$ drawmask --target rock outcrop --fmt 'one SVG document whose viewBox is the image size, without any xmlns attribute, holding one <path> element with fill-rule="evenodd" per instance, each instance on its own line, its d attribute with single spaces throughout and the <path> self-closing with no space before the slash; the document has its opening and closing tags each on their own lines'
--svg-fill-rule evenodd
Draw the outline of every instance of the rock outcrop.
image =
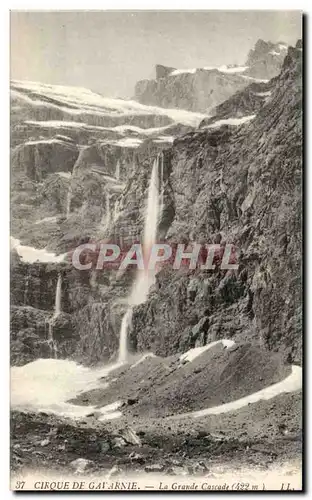
<svg viewBox="0 0 312 500">
<path fill-rule="evenodd" d="M 23 171 L 28 178 L 40 182 L 49 174 L 59 172 L 71 172 L 76 160 L 78 156 L 78 147 L 69 140 L 56 138 L 49 140 L 42 140 L 28 141 L 21 145 L 15 148 L 12 157 L 12 170 L 16 172 Z"/>
<path fill-rule="evenodd" d="M 203 120 L 200 124 L 200 128 L 220 123 L 221 124 L 230 124 L 236 119 L 240 119 L 244 120 L 244 118 L 256 115 L 265 103 L 269 100 L 272 93 L 272 89 L 274 86 L 274 78 L 268 82 L 253 82 L 242 90 L 235 93 L 234 95 L 211 110 L 211 116 Z"/>
<path fill-rule="evenodd" d="M 248 71 L 245 73 L 251 76 L 257 78 L 271 79 L 277 75 L 281 69 L 281 65 L 285 56 L 286 56 L 288 47 L 284 42 L 275 43 L 269 42 L 271 41 L 266 42 L 260 39 L 259 39 L 256 44 L 254 49 L 250 50 L 246 62 L 246 66 L 248 66 Z"/>
<path fill-rule="evenodd" d="M 281 69 L 287 50 L 287 45 L 283 43 L 275 43 L 258 40 L 254 49 L 249 52 L 246 62 L 243 66 L 231 66 L 209 67 L 180 70 L 159 65 L 156 66 L 156 80 L 143 80 L 138 82 L 135 89 L 135 99 L 144 104 L 160 106 L 166 108 L 183 108 L 188 110 L 205 112 L 225 101 L 232 95 L 248 86 L 254 80 L 268 80 L 278 75 Z"/>
</svg>

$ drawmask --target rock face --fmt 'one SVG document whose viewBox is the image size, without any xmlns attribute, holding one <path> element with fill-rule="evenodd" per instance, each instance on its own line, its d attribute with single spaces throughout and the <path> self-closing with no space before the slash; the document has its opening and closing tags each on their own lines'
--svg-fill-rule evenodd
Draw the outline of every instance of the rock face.
<svg viewBox="0 0 312 500">
<path fill-rule="evenodd" d="M 45 140 L 29 141 L 15 148 L 12 159 L 12 171 L 24 171 L 26 176 L 35 181 L 40 181 L 48 175 L 58 172 L 71 172 L 76 160 L 78 156 L 78 147 L 69 140 L 64 140 L 59 138 L 55 138 L 50 140 Z"/>
<path fill-rule="evenodd" d="M 247 87 L 252 80 L 268 80 L 278 75 L 281 69 L 287 50 L 287 45 L 283 43 L 275 43 L 258 40 L 254 49 L 249 52 L 246 62 L 243 66 L 222 66 L 218 68 L 209 67 L 185 70 L 178 70 L 160 65 L 156 65 L 156 79 L 139 81 L 135 89 L 135 99 L 144 104 L 150 104 L 167 108 L 183 108 L 188 110 L 205 112 L 218 105 L 235 93 Z"/>
<path fill-rule="evenodd" d="M 176 140 L 172 149 L 170 184 L 174 193 L 175 216 L 167 235 L 169 240 L 180 239 L 182 234 L 189 241 L 212 243 L 222 241 L 235 244 L 239 254 L 239 267 L 237 271 L 195 271 L 164 269 L 158 275 L 158 288 L 151 293 L 148 301 L 136 309 L 133 318 L 132 343 L 141 351 L 152 349 L 156 354 L 165 355 L 221 338 L 250 338 L 265 345 L 270 349 L 282 349 L 289 360 L 300 361 L 301 351 L 301 153 L 302 96 L 301 91 L 301 51 L 290 47 L 280 75 L 275 79 L 270 98 L 264 103 L 253 121 L 237 129 L 224 127 L 211 131 L 194 132 Z"/>
<path fill-rule="evenodd" d="M 45 247 L 61 252 L 69 250 L 79 239 L 97 234 L 100 228 L 105 229 L 112 220 L 117 199 L 124 188 L 126 180 L 132 175 L 135 165 L 169 147 L 176 136 L 191 130 L 204 116 L 183 112 L 172 112 L 140 105 L 134 102 L 104 98 L 87 90 L 46 85 L 38 83 L 13 81 L 11 85 L 11 201 L 11 229 L 14 236 L 20 238 L 22 243 L 41 248 Z"/>
<path fill-rule="evenodd" d="M 189 72 L 174 74 L 170 74 L 160 79 L 139 81 L 135 88 L 135 99 L 144 104 L 159 106 L 166 108 L 181 108 L 194 111 L 200 111 L 205 112 L 214 106 L 225 100 L 236 91 L 243 88 L 248 85 L 249 81 L 236 74 L 225 74 L 216 69 L 209 70 L 199 69 L 194 73 Z"/>
<path fill-rule="evenodd" d="M 164 66 L 159 64 L 155 66 L 156 74 L 156 79 L 160 79 L 165 77 L 169 75 L 175 70 L 176 70 L 176 68 Z"/>
<path fill-rule="evenodd" d="M 244 119 L 244 117 L 249 117 L 257 114 L 263 105 L 269 100 L 272 93 L 272 89 L 274 86 L 274 78 L 268 82 L 253 82 L 242 90 L 237 92 L 231 97 L 214 108 L 211 112 L 212 116 L 204 119 L 200 124 L 200 127 L 210 126 L 222 120 L 223 125 L 227 123 L 230 125 L 233 119 Z"/>
<path fill-rule="evenodd" d="M 288 47 L 285 43 L 281 42 L 277 43 L 267 42 L 259 39 L 256 44 L 254 49 L 249 52 L 246 62 L 246 64 L 249 68 L 247 73 L 252 77 L 270 79 L 276 76 L 279 72 L 281 68 L 281 63 L 286 55 Z"/>
<path fill-rule="evenodd" d="M 13 251 L 11 276 L 12 332 L 12 363 L 22 364 L 38 357 L 50 357 L 47 324 L 53 316 L 58 276 L 62 277 L 61 313 L 52 324 L 59 357 L 70 357 L 88 364 L 111 359 L 116 356 L 122 317 L 126 309 L 125 301 L 134 278 L 133 270 L 119 277 L 115 270 L 95 271 L 78 271 L 71 264 L 72 251 L 81 243 L 108 241 L 121 244 L 125 248 L 142 237 L 148 185 L 154 160 L 159 156 L 162 166 L 160 180 L 164 206 L 158 228 L 158 240 L 172 243 L 234 243 L 237 253 L 239 270 L 190 271 L 185 267 L 178 271 L 164 264 L 146 302 L 134 308 L 129 340 L 132 351 L 147 351 L 166 356 L 222 338 L 249 339 L 265 348 L 281 350 L 289 361 L 301 361 L 301 265 L 301 47 L 289 48 L 280 74 L 267 83 L 251 81 L 246 72 L 263 66 L 263 60 L 277 59 L 271 44 L 257 44 L 254 52 L 249 55 L 250 66 L 244 73 L 214 70 L 172 75 L 173 68 L 158 67 L 154 97 L 169 107 L 182 106 L 183 95 L 176 99 L 176 86 L 166 88 L 169 92 L 163 101 L 157 89 L 165 88 L 167 80 L 185 82 L 189 90 L 194 80 L 207 79 L 221 92 L 207 94 L 205 82 L 199 107 L 198 90 L 184 97 L 191 109 L 203 109 L 207 102 L 215 107 L 209 117 L 177 110 L 178 118 L 173 118 L 172 111 L 150 109 L 137 103 L 106 100 L 80 89 L 79 97 L 69 99 L 54 88 L 33 88 L 15 82 L 12 94 L 12 234 L 25 245 L 66 254 L 64 262 L 23 262 Z M 243 117 L 253 115 L 253 120 L 241 126 L 222 126 L 218 121 Z M 49 150 L 49 169 L 38 152 Z M 267 63 L 267 72 L 275 70 Z M 201 122 L 202 127 L 215 127 L 194 129 Z"/>
<path fill-rule="evenodd" d="M 58 317 L 53 320 L 53 334 L 57 344 L 60 357 L 66 357 L 72 355 L 76 348 L 77 334 L 75 329 L 74 312 L 87 302 L 90 292 L 89 287 L 80 279 L 84 277 L 79 275 L 73 269 L 65 264 L 60 265 L 41 263 L 25 263 L 16 255 L 11 261 L 11 364 L 23 364 L 34 359 L 51 357 L 51 350 L 48 344 L 49 334 L 49 324 L 54 313 L 56 289 L 59 274 L 62 274 L 61 301 L 61 312 Z"/>
<path fill-rule="evenodd" d="M 153 162 L 157 154 L 169 148 L 176 136 L 193 130 L 204 115 L 146 107 L 134 102 L 104 98 L 85 89 L 67 88 L 36 83 L 13 81 L 11 88 L 11 235 L 21 241 L 26 257 L 20 258 L 15 249 L 12 253 L 11 265 L 12 345 L 12 364 L 23 364 L 39 357 L 50 357 L 49 328 L 54 312 L 58 275 L 62 275 L 61 312 L 53 322 L 53 334 L 59 357 L 75 357 L 86 362 L 94 362 L 109 358 L 117 349 L 120 324 L 125 307 L 115 302 L 125 299 L 132 276 L 122 279 L 116 284 L 116 275 L 80 273 L 73 268 L 70 259 L 72 252 L 79 244 L 106 239 L 117 242 L 131 240 L 142 232 L 146 191 Z M 63 264 L 54 259 L 49 263 L 33 255 L 39 249 L 65 255 Z M 170 217 L 170 190 L 164 193 L 168 204 L 163 217 Z"/>
</svg>

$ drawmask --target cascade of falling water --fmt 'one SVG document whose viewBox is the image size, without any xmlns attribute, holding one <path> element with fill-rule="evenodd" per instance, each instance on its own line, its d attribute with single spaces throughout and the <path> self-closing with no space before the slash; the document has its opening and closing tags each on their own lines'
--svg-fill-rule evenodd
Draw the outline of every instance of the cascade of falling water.
<svg viewBox="0 0 312 500">
<path fill-rule="evenodd" d="M 128 330 L 131 325 L 132 318 L 132 314 L 133 310 L 132 307 L 128 307 L 128 308 L 122 319 L 121 327 L 120 330 L 119 351 L 119 362 L 125 362 L 127 358 L 127 334 Z"/>
<path fill-rule="evenodd" d="M 105 231 L 109 228 L 111 221 L 110 202 L 110 195 L 107 191 L 105 200 L 106 208 L 105 213 L 102 219 L 101 223 L 103 230 L 104 231 Z"/>
<path fill-rule="evenodd" d="M 51 351 L 52 356 L 56 358 L 57 358 L 57 349 L 55 341 L 54 343 L 53 330 L 53 325 L 55 321 L 55 320 L 59 315 L 61 312 L 61 301 L 62 281 L 61 274 L 59 274 L 56 289 L 55 300 L 54 313 L 52 317 L 49 321 L 48 328 L 48 341 Z"/>
<path fill-rule="evenodd" d="M 163 153 L 160 153 L 161 158 L 160 162 L 161 160 L 160 166 L 161 164 L 160 181 L 160 211 L 162 212 L 164 205 L 164 184 L 163 180 L 164 168 L 164 157 Z"/>
<path fill-rule="evenodd" d="M 118 219 L 119 215 L 119 201 L 117 198 L 114 205 L 113 221 L 115 222 Z"/>
<path fill-rule="evenodd" d="M 59 274 L 57 284 L 56 290 L 55 305 L 54 317 L 56 317 L 60 314 L 61 310 L 61 291 L 62 283 L 61 274 Z"/>
<path fill-rule="evenodd" d="M 118 181 L 120 180 L 120 160 L 118 159 L 116 166 L 115 176 Z"/>
<path fill-rule="evenodd" d="M 97 285 L 97 274 L 96 269 L 92 269 L 90 275 L 89 284 L 91 289 L 95 289 Z"/>
<path fill-rule="evenodd" d="M 72 183 L 70 178 L 69 183 L 69 185 L 67 194 L 66 207 L 66 217 L 68 220 L 70 213 L 71 208 L 72 192 Z M 73 177 L 75 172 L 76 171 L 80 164 L 84 153 L 84 150 L 89 146 L 80 146 L 79 149 L 79 153 L 75 163 L 73 167 L 72 174 Z"/>
<path fill-rule="evenodd" d="M 67 194 L 66 209 L 66 217 L 68 220 L 70 213 L 71 203 L 72 191 L 71 187 L 71 183 L 70 182 Z"/>
<path fill-rule="evenodd" d="M 107 213 L 106 222 L 106 227 L 108 228 L 110 224 L 111 220 L 110 202 L 110 195 L 111 194 L 107 193 L 106 202 L 106 209 Z"/>
<path fill-rule="evenodd" d="M 29 281 L 30 277 L 29 270 L 26 277 L 25 285 L 24 296 L 24 305 L 27 305 L 28 294 L 29 286 Z"/>
<path fill-rule="evenodd" d="M 135 281 L 133 285 L 131 293 L 128 299 L 128 309 L 123 317 L 120 331 L 119 348 L 119 361 L 124 363 L 127 359 L 127 333 L 132 320 L 133 306 L 143 303 L 147 298 L 150 287 L 155 283 L 155 270 L 145 270 L 138 270 Z M 143 251 L 145 256 L 148 256 L 152 247 L 156 242 L 158 221 L 160 216 L 159 189 L 159 178 L 160 156 L 155 159 L 153 166 L 149 185 L 145 218 L 143 241 Z"/>
</svg>

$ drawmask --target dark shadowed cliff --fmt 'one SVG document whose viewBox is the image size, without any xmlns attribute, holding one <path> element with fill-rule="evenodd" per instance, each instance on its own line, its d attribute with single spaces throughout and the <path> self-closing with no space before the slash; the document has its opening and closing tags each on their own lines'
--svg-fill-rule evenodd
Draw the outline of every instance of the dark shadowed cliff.
<svg viewBox="0 0 312 500">
<path fill-rule="evenodd" d="M 170 184 L 174 193 L 175 215 L 168 232 L 168 238 L 200 242 L 217 242 L 220 234 L 223 242 L 234 243 L 239 253 L 239 271 L 178 272 L 165 268 L 158 276 L 158 288 L 150 296 L 149 300 L 138 308 L 134 317 L 132 340 L 138 350 L 151 349 L 158 354 L 164 355 L 222 338 L 242 338 L 258 342 L 270 349 L 281 349 L 289 360 L 301 361 L 301 181 L 302 108 L 301 77 L 301 48 L 289 48 L 281 73 L 273 82 L 271 92 L 252 121 L 240 127 L 222 127 L 218 129 L 192 133 L 175 140 L 172 148 Z"/>
</svg>

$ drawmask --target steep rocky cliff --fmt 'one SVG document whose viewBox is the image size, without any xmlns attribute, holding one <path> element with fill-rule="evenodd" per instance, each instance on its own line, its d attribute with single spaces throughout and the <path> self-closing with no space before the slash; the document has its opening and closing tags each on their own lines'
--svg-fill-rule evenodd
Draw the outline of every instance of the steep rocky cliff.
<svg viewBox="0 0 312 500">
<path fill-rule="evenodd" d="M 170 146 L 176 136 L 191 130 L 203 119 L 205 115 L 190 113 L 180 110 L 167 110 L 141 105 L 135 102 L 104 98 L 85 89 L 46 85 L 39 83 L 12 81 L 11 89 L 11 233 L 24 243 L 40 248 L 46 247 L 61 252 L 68 251 L 79 239 L 97 233 L 99 228 L 112 219 L 117 197 L 123 190 L 125 181 L 130 177 L 134 165 Z"/>
<path fill-rule="evenodd" d="M 285 56 L 287 52 L 287 46 L 283 43 L 275 43 L 258 40 L 254 49 L 249 52 L 246 62 L 241 66 L 230 66 L 212 67 L 207 64 L 205 68 L 184 69 L 177 69 L 156 65 L 156 80 L 143 80 L 138 82 L 135 89 L 135 99 L 144 104 L 150 104 L 168 108 L 172 107 L 204 112 L 216 106 L 227 99 L 233 94 L 249 85 L 251 81 L 268 80 L 279 74 Z"/>
<path fill-rule="evenodd" d="M 211 115 L 200 123 L 200 128 L 213 125 L 214 124 L 230 124 L 237 119 L 243 121 L 244 119 L 255 115 L 266 102 L 270 98 L 274 84 L 274 79 L 267 82 L 253 82 L 242 90 L 235 93 L 234 95 L 211 110 Z"/>
<path fill-rule="evenodd" d="M 281 68 L 281 64 L 287 53 L 288 46 L 283 42 L 273 43 L 269 41 L 267 42 L 259 39 L 255 45 L 254 49 L 250 50 L 246 62 L 246 66 L 248 66 L 247 74 L 256 78 L 264 78 L 268 79 L 272 78 L 278 74 Z"/>
<path fill-rule="evenodd" d="M 116 356 L 121 319 L 134 274 L 128 272 L 120 278 L 115 271 L 76 271 L 70 263 L 70 253 L 79 243 L 106 240 L 128 245 L 142 236 L 148 184 L 154 160 L 161 152 L 162 174 L 159 181 L 163 191 L 164 208 L 159 225 L 158 240 L 170 242 L 234 243 L 237 251 L 239 266 L 237 271 L 174 270 L 164 265 L 145 303 L 135 307 L 129 337 L 130 349 L 141 351 L 150 350 L 159 355 L 168 355 L 221 338 L 252 340 L 266 348 L 281 350 L 289 361 L 300 361 L 301 351 L 301 69 L 301 47 L 289 48 L 280 74 L 267 83 L 254 82 L 235 73 L 206 72 L 217 79 L 230 76 L 245 82 L 237 94 L 232 85 L 229 99 L 219 104 L 228 94 L 210 100 L 210 104 L 218 104 L 209 117 L 177 110 L 162 110 L 137 104 L 96 98 L 83 91 L 69 99 L 67 90 L 37 85 L 36 89 L 20 82 L 13 84 L 12 135 L 11 232 L 25 245 L 67 254 L 63 262 L 28 262 L 12 253 L 12 362 L 21 364 L 37 357 L 49 357 L 47 324 L 53 315 L 57 278 L 62 275 L 62 313 L 53 324 L 60 357 L 72 357 L 86 363 L 93 363 Z M 251 118 L 246 124 L 234 126 L 230 119 L 247 117 Z M 158 70 L 159 82 L 171 77 L 163 68 Z M 253 64 L 262 59 L 250 53 Z M 190 72 L 185 78 L 195 78 Z"/>
<path fill-rule="evenodd" d="M 175 271 L 169 268 L 161 271 L 157 277 L 158 285 L 147 302 L 136 309 L 133 320 L 132 341 L 136 349 L 147 350 L 163 355 L 199 345 L 221 338 L 239 338 L 258 342 L 270 349 L 281 349 L 289 360 L 300 361 L 301 351 L 301 171 L 302 120 L 301 65 L 301 49 L 289 48 L 281 73 L 272 83 L 272 89 L 252 122 L 238 128 L 226 126 L 211 130 L 193 132 L 174 141 L 172 152 L 170 181 L 174 194 L 175 215 L 167 236 L 169 240 L 181 240 L 182 235 L 189 241 L 234 243 L 239 253 L 239 267 L 237 271 Z"/>
<path fill-rule="evenodd" d="M 49 329 L 53 320 L 53 335 L 57 344 L 58 356 L 63 358 L 74 355 L 89 363 L 110 357 L 116 350 L 123 306 L 115 306 L 116 297 L 124 300 L 128 285 L 122 279 L 116 283 L 115 275 L 110 276 L 76 272 L 70 261 L 71 252 L 79 243 L 108 238 L 118 242 L 140 236 L 148 179 L 155 156 L 170 147 L 175 137 L 194 129 L 206 115 L 143 106 L 135 102 L 104 98 L 87 90 L 27 82 L 13 81 L 11 85 L 11 228 L 13 248 L 11 262 L 12 349 L 10 358 L 14 364 L 22 364 L 38 357 L 51 357 L 51 350 L 48 345 Z M 61 294 L 61 314 L 54 318 L 55 299 L 58 276 L 62 277 Z M 170 212 L 169 200 L 164 213 Z"/>
</svg>

